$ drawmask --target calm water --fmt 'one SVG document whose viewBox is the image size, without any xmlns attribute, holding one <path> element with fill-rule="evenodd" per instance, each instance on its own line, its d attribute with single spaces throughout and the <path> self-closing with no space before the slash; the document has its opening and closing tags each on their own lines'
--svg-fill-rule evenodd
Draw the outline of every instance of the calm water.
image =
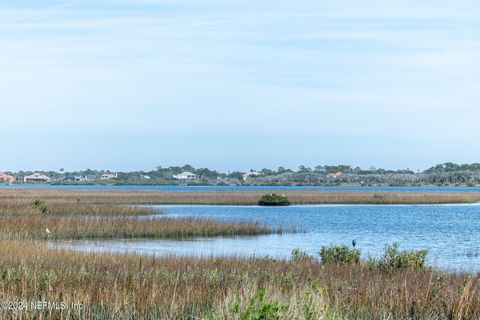
<svg viewBox="0 0 480 320">
<path fill-rule="evenodd" d="M 323 205 L 280 207 L 235 206 L 157 206 L 159 210 L 165 211 L 169 217 L 185 217 L 208 218 L 226 221 L 248 220 L 255 221 L 272 226 L 293 226 L 305 229 L 306 233 L 252 237 L 201 239 L 182 241 L 149 240 L 133 241 L 79 241 L 59 244 L 63 246 L 88 251 L 94 250 L 122 252 L 126 251 L 154 255 L 174 254 L 203 256 L 220 255 L 259 256 L 270 256 L 278 258 L 289 258 L 292 249 L 300 248 L 315 256 L 321 246 L 332 244 L 351 244 L 352 239 L 356 239 L 357 247 L 361 249 L 364 257 L 381 255 L 385 244 L 396 242 L 400 243 L 402 249 L 416 249 L 425 248 L 430 250 L 429 263 L 439 268 L 470 272 L 480 270 L 480 205 Z"/>
<path fill-rule="evenodd" d="M 83 190 L 122 190 L 145 191 L 168 191 L 173 192 L 196 191 L 200 192 L 221 191 L 248 191 L 263 190 L 267 191 L 274 190 L 321 190 L 325 191 L 352 190 L 390 191 L 435 192 L 480 192 L 480 187 L 446 187 L 432 186 L 410 187 L 371 186 L 281 186 L 190 186 L 168 185 L 154 186 L 120 185 L 60 185 L 38 184 L 10 185 L 0 184 L 0 189 L 31 189 L 33 188 L 48 189 Z"/>
</svg>

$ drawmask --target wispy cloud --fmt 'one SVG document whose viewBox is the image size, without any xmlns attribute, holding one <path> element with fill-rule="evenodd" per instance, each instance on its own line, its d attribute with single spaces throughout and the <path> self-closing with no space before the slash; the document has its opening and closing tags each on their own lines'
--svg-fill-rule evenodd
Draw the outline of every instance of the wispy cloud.
<svg viewBox="0 0 480 320">
<path fill-rule="evenodd" d="M 150 135 L 175 134 L 304 134 L 319 137 L 342 133 L 360 140 L 380 136 L 386 138 L 415 140 L 430 136 L 436 139 L 458 139 L 476 134 L 475 119 L 480 116 L 476 103 L 480 98 L 477 88 L 480 80 L 480 37 L 476 31 L 480 25 L 480 5 L 472 0 L 380 1 L 294 1 L 147 0 L 86 1 L 1 2 L 0 7 L 0 102 L 3 117 L 22 120 L 24 126 L 20 131 L 15 121 L 6 122 L 0 129 L 0 133 L 19 132 L 26 134 L 40 130 L 44 132 L 142 134 Z M 40 129 L 35 125 L 40 122 L 44 124 Z"/>
</svg>

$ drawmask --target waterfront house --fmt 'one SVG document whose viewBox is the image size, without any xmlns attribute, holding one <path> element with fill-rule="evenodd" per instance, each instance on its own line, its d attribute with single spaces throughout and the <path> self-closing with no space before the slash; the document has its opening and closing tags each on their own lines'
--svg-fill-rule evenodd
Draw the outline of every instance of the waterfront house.
<svg viewBox="0 0 480 320">
<path fill-rule="evenodd" d="M 88 177 L 86 176 L 78 176 L 71 175 L 73 176 L 66 176 L 61 180 L 66 181 L 79 182 L 84 181 L 88 181 Z"/>
<path fill-rule="evenodd" d="M 24 177 L 23 181 L 26 182 L 47 182 L 51 180 L 51 178 L 43 174 L 36 172 L 36 173 Z"/>
<path fill-rule="evenodd" d="M 10 182 L 11 184 L 11 182 L 15 181 L 15 177 L 12 176 L 5 173 L 0 173 L 0 181 L 6 182 Z"/>
<path fill-rule="evenodd" d="M 184 172 L 177 175 L 173 175 L 173 179 L 186 181 L 195 180 L 197 179 L 196 175 L 190 172 Z"/>
<path fill-rule="evenodd" d="M 335 173 L 331 173 L 327 174 L 327 177 L 333 178 L 335 179 L 343 175 L 343 173 L 341 172 L 337 172 Z"/>
<path fill-rule="evenodd" d="M 116 179 L 118 178 L 118 174 L 116 173 L 114 174 L 110 173 L 106 173 L 101 175 L 101 180 L 109 180 Z"/>
<path fill-rule="evenodd" d="M 257 171 L 253 171 L 243 174 L 243 179 L 245 182 L 248 178 L 252 178 L 257 177 L 261 175 L 261 173 Z"/>
</svg>

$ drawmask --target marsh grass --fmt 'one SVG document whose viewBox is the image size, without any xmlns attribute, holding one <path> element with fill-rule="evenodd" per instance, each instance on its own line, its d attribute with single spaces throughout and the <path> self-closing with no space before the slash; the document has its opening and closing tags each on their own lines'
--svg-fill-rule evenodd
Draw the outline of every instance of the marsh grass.
<svg viewBox="0 0 480 320">
<path fill-rule="evenodd" d="M 91 205 L 150 204 L 219 204 L 242 205 L 255 205 L 262 196 L 265 191 L 226 191 L 204 192 L 177 192 L 155 191 L 126 191 L 104 190 L 78 190 L 24 189 L 0 189 L 0 212 L 3 206 L 8 205 L 16 207 L 29 206 L 34 199 L 43 199 L 51 206 L 59 203 L 64 204 Z M 318 190 L 281 190 L 292 204 L 426 204 L 461 203 L 471 203 L 480 202 L 480 192 L 388 192 L 353 190 L 328 191 Z"/>
<path fill-rule="evenodd" d="M 373 269 L 363 264 L 348 265 L 322 264 L 317 261 L 269 261 L 262 259 L 224 258 L 211 258 L 199 259 L 173 256 L 160 258 L 132 255 L 83 253 L 52 249 L 36 242 L 4 241 L 0 249 L 0 285 L 1 299 L 8 301 L 28 301 L 42 299 L 51 301 L 79 302 L 85 305 L 84 311 L 78 314 L 67 309 L 60 318 L 59 312 L 37 311 L 24 313 L 22 319 L 57 319 L 61 318 L 78 319 L 311 319 L 477 319 L 480 315 L 479 277 L 465 274 L 445 274 L 429 269 L 407 269 L 394 272 L 384 272 L 380 269 Z M 7 318 L 7 311 L 1 311 L 0 318 Z"/>
<path fill-rule="evenodd" d="M 225 192 L 203 193 L 43 190 L 6 190 L 0 192 L 0 301 L 46 301 L 84 304 L 82 312 L 69 309 L 60 311 L 42 310 L 14 311 L 0 309 L 0 319 L 287 319 L 480 319 L 480 280 L 478 275 L 440 273 L 430 268 L 386 268 L 362 262 L 353 264 L 322 263 L 298 253 L 299 258 L 291 261 L 247 258 L 195 258 L 171 256 L 158 258 L 131 254 L 84 253 L 48 248 L 43 240 L 127 238 L 182 238 L 216 236 L 252 235 L 286 231 L 282 229 L 272 229 L 253 223 L 225 223 L 209 220 L 138 217 L 158 212 L 148 208 L 131 206 L 137 204 L 188 203 L 197 204 L 255 204 L 259 197 L 258 192 Z M 480 193 L 392 193 L 360 192 L 284 191 L 291 202 L 299 204 L 316 203 L 459 203 L 480 201 Z M 34 205 L 36 198 L 42 201 Z"/>
<path fill-rule="evenodd" d="M 40 199 L 36 199 L 32 202 L 27 199 L 10 199 L 8 200 L 0 200 L 0 216 L 109 216 L 113 217 L 130 216 L 139 216 L 161 214 L 162 212 L 152 208 L 135 206 L 108 204 L 98 204 L 70 202 L 64 202 L 53 200 L 48 201 Z"/>
<path fill-rule="evenodd" d="M 162 212 L 152 208 L 130 204 L 111 198 L 107 200 L 101 196 L 102 192 L 89 193 L 88 197 L 82 197 L 83 193 L 78 194 L 64 193 L 60 191 L 52 194 L 43 190 L 7 190 L 7 192 L 0 191 L 0 239 L 7 240 L 54 240 L 97 239 L 117 239 L 150 238 L 160 239 L 226 236 L 248 236 L 295 231 L 294 229 L 272 228 L 251 222 L 222 222 L 210 220 L 190 219 L 171 219 L 162 217 Z"/>
<path fill-rule="evenodd" d="M 74 217 L 14 217 L 9 216 L 0 218 L 0 239 L 5 240 L 64 240 L 87 239 L 128 239 L 135 238 L 176 239 L 200 237 L 231 236 L 250 236 L 264 234 L 286 232 L 281 228 L 272 228 L 249 222 L 238 222 L 226 223 L 217 221 L 201 219 L 175 219 L 163 218 L 141 219 L 126 217 L 119 217 L 115 218 L 105 217 L 78 218 Z"/>
</svg>

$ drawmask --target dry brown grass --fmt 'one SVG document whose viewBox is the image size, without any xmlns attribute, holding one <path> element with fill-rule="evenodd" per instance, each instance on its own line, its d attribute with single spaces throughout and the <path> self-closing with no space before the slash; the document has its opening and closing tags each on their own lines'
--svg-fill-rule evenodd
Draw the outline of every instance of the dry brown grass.
<svg viewBox="0 0 480 320">
<path fill-rule="evenodd" d="M 136 238 L 177 239 L 199 237 L 232 236 L 240 235 L 247 236 L 285 232 L 281 227 L 276 229 L 249 222 L 236 222 L 228 223 L 211 220 L 155 218 L 149 219 L 138 219 L 127 217 L 114 218 L 106 217 L 77 218 L 73 217 L 38 217 L 34 216 L 16 217 L 9 216 L 0 218 L 0 240 L 35 240 L 42 239 L 46 240 L 95 239 L 127 239 Z"/>
<path fill-rule="evenodd" d="M 79 203 L 73 202 L 62 202 L 58 200 L 54 200 L 47 202 L 46 211 L 43 213 L 32 205 L 32 199 L 25 198 L 27 199 L 7 200 L 0 200 L 0 215 L 9 216 L 22 216 L 20 215 L 31 216 L 45 215 L 52 216 L 105 216 L 103 217 L 111 216 L 111 217 L 152 215 L 155 214 L 161 214 L 160 211 L 152 208 L 144 207 L 135 207 L 126 205 L 104 204 Z"/>
<path fill-rule="evenodd" d="M 106 199 L 93 193 L 89 194 L 80 198 L 78 194 L 64 194 L 60 192 L 54 194 L 25 190 L 12 190 L 15 192 L 7 192 L 0 197 L 0 239 L 20 240 L 57 239 L 98 239 L 157 238 L 182 238 L 224 236 L 245 235 L 254 235 L 285 232 L 282 228 L 272 228 L 249 222 L 235 222 L 231 223 L 199 219 L 175 219 L 161 218 L 161 212 L 152 208 L 133 206 L 113 198 Z M 149 215 L 155 215 L 155 217 L 145 217 Z M 296 231 L 291 228 L 287 231 Z"/>
<path fill-rule="evenodd" d="M 177 192 L 155 191 L 126 191 L 98 190 L 18 189 L 0 189 L 0 212 L 4 202 L 13 205 L 23 205 L 37 198 L 46 200 L 49 204 L 54 205 L 58 203 L 98 205 L 139 204 L 220 204 L 249 205 L 256 204 L 260 198 L 267 191 L 226 191 L 204 192 Z M 285 194 L 292 204 L 335 204 L 339 203 L 354 204 L 430 204 L 453 203 L 467 203 L 480 202 L 480 192 L 389 192 L 367 191 L 331 191 L 309 190 L 281 190 L 276 193 Z"/>
<path fill-rule="evenodd" d="M 173 257 L 158 258 L 132 255 L 94 254 L 55 250 L 33 242 L 4 241 L 0 247 L 0 301 L 28 301 L 42 299 L 49 301 L 79 302 L 85 304 L 85 312 L 77 318 L 110 319 L 134 318 L 139 319 L 198 319 L 208 315 L 224 319 L 239 319 L 257 293 L 259 288 L 266 288 L 267 299 L 259 304 L 275 301 L 286 305 L 285 314 L 296 315 L 293 319 L 306 319 L 305 307 L 310 303 L 313 307 L 314 320 L 324 316 L 331 319 L 478 319 L 480 315 L 479 276 L 442 274 L 432 270 L 406 270 L 390 273 L 360 265 L 345 266 L 323 265 L 315 261 L 298 262 L 232 258 L 200 259 Z M 45 319 L 58 319 L 58 312 L 49 317 L 44 311 Z M 231 308 L 238 305 L 238 313 Z"/>
<path fill-rule="evenodd" d="M 480 280 L 478 276 L 462 274 L 442 274 L 438 271 L 409 269 L 388 272 L 363 264 L 349 266 L 323 265 L 316 261 L 293 262 L 262 259 L 222 258 L 200 259 L 176 257 L 164 257 L 160 258 L 132 255 L 81 253 L 48 248 L 44 242 L 34 242 L 30 239 L 74 239 L 147 237 L 164 238 L 268 233 L 273 230 L 254 224 L 230 224 L 213 221 L 186 219 L 144 220 L 131 216 L 151 213 L 150 209 L 125 207 L 129 204 L 196 203 L 203 204 L 254 204 L 264 192 L 181 192 L 87 191 L 17 189 L 0 191 L 0 301 L 26 301 L 75 302 L 86 304 L 83 312 L 67 309 L 62 311 L 32 310 L 21 313 L 0 309 L 0 319 L 200 319 L 204 317 L 215 319 L 250 319 L 244 314 L 251 311 L 259 320 L 263 309 L 276 313 L 276 319 L 480 319 Z M 425 203 L 480 202 L 480 193 L 383 193 L 367 191 L 285 191 L 291 202 L 300 204 L 315 203 Z M 42 213 L 31 205 L 34 199 L 46 200 L 47 210 Z M 266 289 L 266 299 L 258 298 L 262 288 Z M 52 232 L 48 236 L 45 231 L 46 227 Z"/>
</svg>

